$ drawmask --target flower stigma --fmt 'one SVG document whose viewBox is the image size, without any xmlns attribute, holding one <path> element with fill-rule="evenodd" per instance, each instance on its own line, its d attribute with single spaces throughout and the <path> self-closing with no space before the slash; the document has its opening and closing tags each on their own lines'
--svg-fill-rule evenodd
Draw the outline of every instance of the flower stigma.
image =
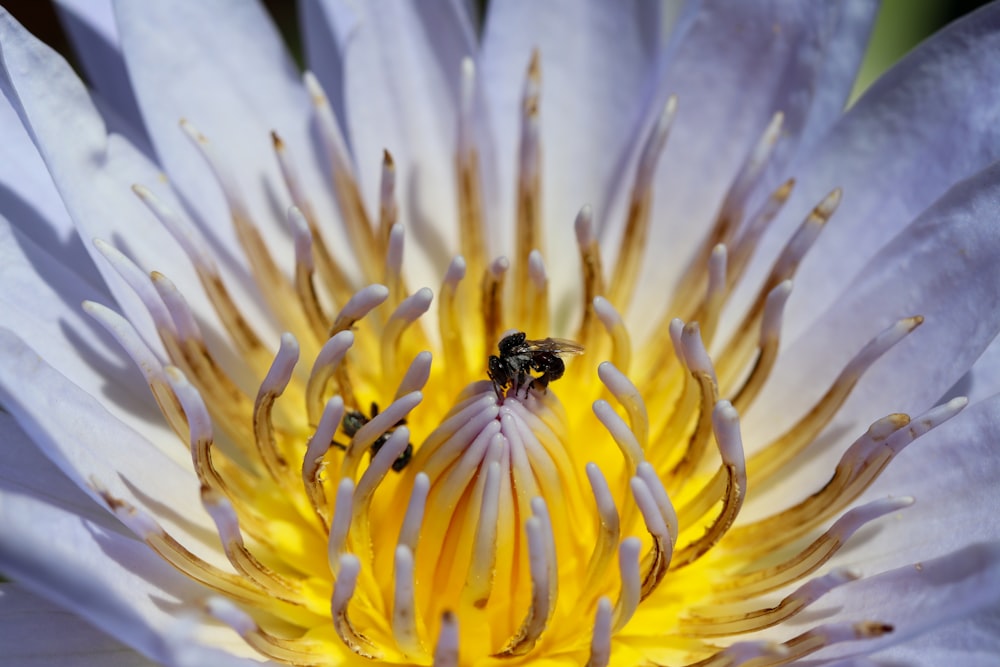
<svg viewBox="0 0 1000 667">
<path fill-rule="evenodd" d="M 214 172 L 257 289 L 283 333 L 276 353 L 231 295 L 208 243 L 197 228 L 140 184 L 134 192 L 184 249 L 242 367 L 233 369 L 167 275 L 145 272 L 109 243 L 97 241 L 99 250 L 147 307 L 170 361 L 163 365 L 124 317 L 94 302 L 83 307 L 119 341 L 143 373 L 164 417 L 190 452 L 203 506 L 216 526 L 225 561 L 214 562 L 185 547 L 155 518 L 93 483 L 114 513 L 167 562 L 208 589 L 203 612 L 231 627 L 260 654 L 281 664 L 318 665 L 370 662 L 425 665 L 526 664 L 550 659 L 590 665 L 651 663 L 708 667 L 781 665 L 834 644 L 885 635 L 893 629 L 877 619 L 815 626 L 782 642 L 743 636 L 785 623 L 832 589 L 858 578 L 858 572 L 823 567 L 859 527 L 912 504 L 912 498 L 889 498 L 851 507 L 902 448 L 964 407 L 959 398 L 917 417 L 889 414 L 858 436 L 820 487 L 798 503 L 762 517 L 737 522 L 747 497 L 783 476 L 829 423 L 867 368 L 923 322 L 921 316 L 904 317 L 859 350 L 814 405 L 780 436 L 748 455 L 744 450 L 738 415 L 754 404 L 778 357 L 782 317 L 797 267 L 838 207 L 838 188 L 818 202 L 788 242 L 730 334 L 719 326 L 761 237 L 792 192 L 793 180 L 783 183 L 754 211 L 747 204 L 781 135 L 783 115 L 775 113 L 719 206 L 717 219 L 669 303 L 654 318 L 661 333 L 635 348 L 623 315 L 635 294 L 651 221 L 653 178 L 679 102 L 671 97 L 646 139 L 635 171 L 615 262 L 597 241 L 592 210 L 584 206 L 573 226 L 580 267 L 577 323 L 553 322 L 545 249 L 566 239 L 545 238 L 541 216 L 543 140 L 540 131 L 541 62 L 536 51 L 528 68 L 522 96 L 512 257 L 492 256 L 487 246 L 477 146 L 472 132 L 475 67 L 464 61 L 455 165 L 459 218 L 459 252 L 443 270 L 436 292 L 409 284 L 403 261 L 407 230 L 396 203 L 396 166 L 389 152 L 384 153 L 377 212 L 366 209 L 346 143 L 318 80 L 305 74 L 334 193 L 356 267 L 343 266 L 323 237 L 330 221 L 317 218 L 287 145 L 271 134 L 284 183 L 296 260 L 289 275 L 276 263 L 245 203 L 225 160 L 187 119 L 180 125 Z"/>
</svg>

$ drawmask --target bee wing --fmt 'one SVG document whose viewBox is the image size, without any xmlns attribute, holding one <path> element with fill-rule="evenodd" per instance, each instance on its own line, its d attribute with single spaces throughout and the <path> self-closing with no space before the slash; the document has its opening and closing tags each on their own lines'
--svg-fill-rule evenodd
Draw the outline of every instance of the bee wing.
<svg viewBox="0 0 1000 667">
<path fill-rule="evenodd" d="M 583 346 L 573 341 L 567 339 L 555 338 L 549 338 L 538 340 L 527 340 L 524 344 L 526 351 L 542 351 L 551 353 L 562 356 L 571 356 L 583 354 L 584 350 Z"/>
</svg>

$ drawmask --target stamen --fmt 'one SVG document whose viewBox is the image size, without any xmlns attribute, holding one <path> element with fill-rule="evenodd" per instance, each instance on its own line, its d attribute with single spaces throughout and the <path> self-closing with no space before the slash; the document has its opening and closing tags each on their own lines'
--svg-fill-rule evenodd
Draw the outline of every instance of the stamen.
<svg viewBox="0 0 1000 667">
<path fill-rule="evenodd" d="M 735 643 L 718 652 L 706 659 L 686 665 L 685 667 L 740 667 L 751 664 L 755 665 L 762 664 L 760 659 L 767 659 L 766 665 L 784 664 L 782 658 L 790 653 L 784 645 L 766 641 L 745 641 Z"/>
<path fill-rule="evenodd" d="M 593 590 L 603 580 L 607 568 L 616 551 L 620 533 L 620 522 L 618 512 L 613 497 L 606 481 L 599 467 L 593 462 L 586 464 L 585 471 L 594 496 L 599 519 L 599 528 L 596 541 L 589 561 L 583 590 Z"/>
<path fill-rule="evenodd" d="M 438 320 L 446 375 L 450 377 L 461 377 L 467 370 L 463 331 L 460 324 L 463 320 L 459 313 L 458 298 L 459 285 L 466 274 L 466 262 L 462 256 L 457 256 L 452 259 L 446 272 L 440 292 L 438 308 Z"/>
<path fill-rule="evenodd" d="M 474 142 L 475 94 L 475 66 L 472 58 L 466 57 L 462 61 L 460 102 L 458 118 L 458 141 L 456 161 L 458 178 L 459 228 L 460 249 L 463 256 L 467 258 L 471 275 L 480 275 L 485 266 L 486 248 L 483 236 L 484 228 L 479 173 L 479 154 Z"/>
<path fill-rule="evenodd" d="M 640 156 L 634 183 L 630 196 L 629 208 L 619 250 L 609 284 L 608 299 L 621 310 L 627 309 L 635 292 L 635 286 L 647 244 L 652 195 L 651 185 L 676 112 L 677 96 L 670 96 L 655 126 L 646 140 Z"/>
<path fill-rule="evenodd" d="M 763 483 L 801 452 L 811 443 L 845 401 L 865 371 L 879 358 L 923 322 L 922 316 L 901 319 L 870 341 L 844 368 L 827 391 L 806 415 L 802 418 L 784 434 L 749 459 L 747 467 L 757 483 Z"/>
<path fill-rule="evenodd" d="M 679 533 L 679 523 L 677 515 L 667 493 L 662 481 L 651 464 L 647 462 L 641 462 L 637 469 L 637 474 L 645 483 L 650 492 L 671 537 L 671 548 Z"/>
<path fill-rule="evenodd" d="M 337 579 L 342 563 L 342 558 L 346 553 L 346 546 L 348 534 L 352 523 L 354 490 L 355 486 L 353 479 L 344 476 L 338 484 L 336 493 L 333 520 L 331 524 L 328 543 L 328 562 L 332 575 Z"/>
<path fill-rule="evenodd" d="M 598 601 L 589 657 L 585 667 L 605 667 L 610 661 L 612 626 L 612 605 L 608 598 L 602 596 Z"/>
<path fill-rule="evenodd" d="M 517 205 L 513 294 L 520 295 L 529 294 L 528 257 L 532 250 L 543 252 L 545 247 L 541 224 L 541 160 L 539 102 L 541 79 L 540 56 L 537 47 L 532 53 L 523 90 L 521 125 L 518 160 Z M 527 301 L 519 298 L 513 304 L 515 321 L 528 321 Z"/>
<path fill-rule="evenodd" d="M 812 573 L 831 558 L 850 538 L 861 527 L 882 516 L 905 508 L 913 504 L 914 499 L 910 497 L 880 499 L 853 509 L 842 516 L 822 535 L 795 556 L 777 565 L 734 576 L 716 585 L 716 600 L 731 600 L 744 599 L 774 590 L 794 581 L 800 580 Z"/>
<path fill-rule="evenodd" d="M 677 296 L 673 305 L 668 311 L 692 319 L 699 319 L 694 314 L 695 299 L 700 298 L 705 280 L 704 268 L 709 262 L 710 252 L 719 244 L 732 246 L 743 221 L 745 206 L 769 161 L 779 137 L 785 114 L 779 111 L 774 114 L 769 124 L 756 144 L 747 156 L 730 186 L 712 227 L 690 264 L 675 292 Z M 744 241 L 750 237 L 755 239 L 771 221 L 790 192 L 792 181 L 786 182 L 788 191 L 781 195 L 782 187 L 744 228 L 744 232 L 739 243 L 741 251 L 747 252 L 753 250 Z M 728 282 L 729 288 L 734 284 L 736 275 L 742 275 L 745 257 L 740 257 L 738 262 L 733 262 L 733 276 Z"/>
<path fill-rule="evenodd" d="M 594 300 L 600 295 L 605 293 L 605 285 L 600 250 L 593 228 L 593 215 L 591 206 L 587 205 L 580 210 L 575 222 L 575 234 L 580 257 L 582 275 L 583 315 L 578 332 L 577 337 L 585 347 L 589 348 L 593 346 L 596 333 L 593 308 Z"/>
<path fill-rule="evenodd" d="M 398 207 L 395 195 L 396 178 L 394 161 L 391 154 L 388 150 L 383 150 L 382 172 L 379 193 L 379 229 L 378 238 L 382 252 L 386 252 L 390 230 L 398 223 Z"/>
<path fill-rule="evenodd" d="M 796 181 L 791 177 L 775 189 L 743 228 L 741 232 L 731 246 L 729 269 L 727 281 L 729 291 L 742 278 L 750 259 L 758 247 L 760 238 L 771 223 L 777 216 L 790 196 Z"/>
<path fill-rule="evenodd" d="M 312 249 L 313 245 L 313 237 L 305 217 L 299 209 L 293 206 L 288 209 L 287 219 L 293 234 L 295 254 L 295 268 L 294 283 L 296 295 L 309 323 L 311 332 L 318 343 L 324 341 L 329 330 L 330 323 L 319 302 L 313 281 L 314 265 Z"/>
<path fill-rule="evenodd" d="M 433 292 L 426 287 L 419 290 L 402 301 L 389 318 L 380 338 L 380 346 L 383 382 L 389 386 L 394 385 L 401 374 L 398 359 L 398 352 L 400 345 L 400 340 L 404 332 L 429 309 L 433 298 Z"/>
<path fill-rule="evenodd" d="M 316 256 L 319 273 L 327 290 L 338 303 L 345 303 L 354 291 L 354 284 L 331 254 L 317 225 L 315 213 L 294 167 L 294 162 L 288 154 L 287 146 L 283 143 L 277 133 L 272 131 L 272 141 L 282 175 L 294 206 L 300 210 L 307 224 Z"/>
<path fill-rule="evenodd" d="M 759 350 L 757 358 L 746 380 L 733 396 L 732 401 L 737 410 L 744 410 L 752 404 L 767 380 L 777 358 L 780 339 L 780 334 L 785 306 L 792 290 L 792 280 L 787 280 L 780 283 L 768 294 L 761 325 L 761 330 L 758 346 Z"/>
<path fill-rule="evenodd" d="M 414 573 L 414 557 L 412 552 L 406 545 L 398 545 L 395 554 L 393 578 L 394 584 L 393 608 L 392 613 L 392 632 L 399 650 L 408 657 L 416 657 L 423 653 L 423 648 L 420 644 L 416 620 Z"/>
<path fill-rule="evenodd" d="M 837 587 L 858 579 L 861 575 L 842 569 L 833 571 L 826 575 L 812 579 L 784 598 L 775 606 L 752 611 L 726 615 L 715 613 L 705 608 L 691 610 L 689 618 L 681 618 L 678 631 L 685 635 L 701 637 L 719 637 L 758 631 L 784 622 L 827 593 Z"/>
<path fill-rule="evenodd" d="M 93 241 L 95 246 L 111 266 L 136 294 L 152 318 L 157 329 L 166 332 L 166 335 L 176 335 L 173 321 L 162 300 L 152 284 L 148 275 L 130 259 L 111 245 L 98 238 Z"/>
<path fill-rule="evenodd" d="M 284 596 L 275 596 L 252 580 L 222 570 L 194 555 L 169 534 L 162 527 L 152 516 L 129 503 L 114 496 L 96 480 L 90 479 L 91 485 L 114 515 L 131 531 L 166 561 L 187 577 L 235 600 L 257 605 L 277 600 L 286 612 L 290 607 Z"/>
<path fill-rule="evenodd" d="M 354 342 L 354 334 L 348 330 L 344 330 L 334 335 L 324 344 L 316 358 L 306 386 L 306 405 L 307 417 L 310 424 L 318 424 L 321 408 L 328 389 L 328 384 L 340 368 L 347 352 L 352 346 Z M 353 394 L 350 390 L 350 386 L 343 386 L 343 379 L 347 377 L 345 372 L 338 375 L 338 393 L 343 399 L 345 404 L 352 405 L 354 401 Z"/>
<path fill-rule="evenodd" d="M 399 544 L 408 548 L 411 552 L 416 553 L 417 549 L 417 544 L 420 538 L 420 528 L 424 520 L 424 509 L 427 504 L 427 495 L 431 487 L 431 482 L 426 473 L 418 472 L 413 481 L 413 488 L 410 492 L 410 501 L 407 505 L 402 527 L 399 530 Z"/>
<path fill-rule="evenodd" d="M 619 548 L 619 571 L 621 582 L 621 590 L 613 611 L 612 634 L 619 632 L 627 623 L 635 612 L 641 599 L 642 582 L 639 567 L 639 556 L 642 542 L 636 537 L 630 537 L 623 540 Z"/>
<path fill-rule="evenodd" d="M 670 568 L 677 570 L 686 566 L 698 559 L 720 540 L 733 524 L 745 500 L 747 484 L 747 475 L 739 426 L 739 415 L 729 402 L 724 400 L 717 402 L 712 413 L 712 422 L 722 461 L 720 472 L 724 477 L 725 488 L 722 496 L 723 506 L 718 516 L 701 537 L 676 552 Z"/>
<path fill-rule="evenodd" d="M 647 530 L 652 538 L 652 547 L 644 558 L 640 601 L 649 596 L 656 588 L 666 574 L 670 564 L 675 536 L 670 534 L 651 492 L 642 478 L 635 476 L 630 481 L 630 486 L 636 505 L 639 509 Z"/>
<path fill-rule="evenodd" d="M 501 467 L 498 461 L 492 461 L 486 468 L 485 480 L 481 492 L 476 495 L 483 499 L 479 511 L 476 515 L 476 529 L 471 560 L 462 594 L 463 599 L 467 600 L 475 607 L 481 609 L 485 607 L 492 591 L 496 565 L 497 537 L 500 500 L 500 481 Z"/>
<path fill-rule="evenodd" d="M 255 370 L 263 372 L 270 363 L 269 355 L 259 336 L 243 315 L 240 309 L 233 300 L 215 265 L 213 253 L 207 242 L 193 226 L 188 224 L 178 215 L 154 196 L 152 192 L 143 186 L 135 185 L 133 190 L 179 244 L 194 266 L 205 293 L 234 343 Z"/>
<path fill-rule="evenodd" d="M 441 626 L 433 658 L 433 667 L 458 667 L 459 653 L 458 648 L 459 634 L 456 616 L 450 611 L 444 611 L 441 618 Z"/>
<path fill-rule="evenodd" d="M 378 245 L 355 178 L 355 168 L 347 150 L 344 139 L 325 93 L 314 75 L 308 71 L 303 74 L 303 82 L 310 95 L 315 111 L 319 134 L 331 162 L 333 179 L 333 188 L 354 254 L 367 280 L 378 280 L 381 273 L 378 269 L 381 264 L 377 253 Z"/>
<path fill-rule="evenodd" d="M 409 393 L 394 401 L 385 409 L 361 427 L 353 437 L 345 453 L 340 470 L 340 476 L 354 478 L 363 455 L 378 438 L 386 433 L 405 418 L 424 398 L 420 391 Z M 405 448 L 405 441 L 397 455 Z M 378 453 L 387 448 L 387 442 Z M 399 428 L 393 435 L 405 429 Z M 394 461 L 396 456 L 389 460 Z"/>
<path fill-rule="evenodd" d="M 183 296 L 169 278 L 154 270 L 150 275 L 150 281 L 169 314 L 173 326 L 164 331 L 175 331 L 178 339 L 181 343 L 193 343 L 204 346 L 204 338 L 189 306 Z"/>
<path fill-rule="evenodd" d="M 598 318 L 611 339 L 612 343 L 611 361 L 616 367 L 628 370 L 631 362 L 631 343 L 627 329 L 621 317 L 610 302 L 602 297 L 598 296 L 593 301 L 593 312 Z"/>
<path fill-rule="evenodd" d="M 385 270 L 384 281 L 389 290 L 389 305 L 394 308 L 402 301 L 405 290 L 402 270 L 405 236 L 405 230 L 401 224 L 394 224 L 386 233 Z"/>
<path fill-rule="evenodd" d="M 648 445 L 649 437 L 649 423 L 647 410 L 641 394 L 638 389 L 625 374 L 618 369 L 615 364 L 608 362 L 602 362 L 598 367 L 598 377 L 625 410 L 629 418 L 630 428 L 636 439 L 640 450 L 645 451 Z"/>
<path fill-rule="evenodd" d="M 532 649 L 547 625 L 555 601 L 551 596 L 551 579 L 555 570 L 555 563 L 551 561 L 549 543 L 552 539 L 551 528 L 547 529 L 546 522 L 536 514 L 525 521 L 525 531 L 527 539 L 529 558 L 529 566 L 532 585 L 531 603 L 527 614 L 518 631 L 506 644 L 497 657 L 503 657 L 524 655 Z"/>
<path fill-rule="evenodd" d="M 399 546 L 405 546 L 414 554 L 417 550 L 428 493 L 430 488 L 430 480 L 426 473 L 420 472 L 415 476 L 405 516 L 399 533 L 398 542 Z"/>
<path fill-rule="evenodd" d="M 385 302 L 389 295 L 388 288 L 380 284 L 373 284 L 360 289 L 349 299 L 335 319 L 328 337 L 333 337 L 338 333 L 349 330 L 360 320 L 375 308 Z"/>
<path fill-rule="evenodd" d="M 503 291 L 504 279 L 509 268 L 510 264 L 506 257 L 499 257 L 491 263 L 484 275 L 482 291 L 482 309 L 484 325 L 484 340 L 489 341 L 499 341 L 501 332 L 501 324 L 503 320 Z"/>
<path fill-rule="evenodd" d="M 288 478 L 288 465 L 278 448 L 274 433 L 271 413 L 275 400 L 283 393 L 289 382 L 299 358 L 299 347 L 295 337 L 286 332 L 281 337 L 279 350 L 267 375 L 261 384 L 254 404 L 253 417 L 255 440 L 260 457 L 272 479 L 276 482 L 287 486 Z"/>
<path fill-rule="evenodd" d="M 306 492 L 324 530 L 330 525 L 329 506 L 321 475 L 325 465 L 324 460 L 326 453 L 331 449 L 335 432 L 339 428 L 345 412 L 344 402 L 340 396 L 334 396 L 327 403 L 314 433 L 308 442 L 302 468 L 302 476 Z"/>
<path fill-rule="evenodd" d="M 830 192 L 810 213 L 786 244 L 773 264 L 770 272 L 751 307 L 746 312 L 731 341 L 725 348 L 725 354 L 721 356 L 719 364 L 723 376 L 728 378 L 739 372 L 748 362 L 753 350 L 753 340 L 743 335 L 742 332 L 755 330 L 762 315 L 768 294 L 780 283 L 793 278 L 801 261 L 818 238 L 820 233 L 839 205 L 842 191 L 838 188 Z"/>
<path fill-rule="evenodd" d="M 538 250 L 532 250 L 528 257 L 528 282 L 529 290 L 523 298 L 526 302 L 526 329 L 532 331 L 547 331 L 549 327 L 549 306 L 548 281 L 542 256 Z"/>
<path fill-rule="evenodd" d="M 354 593 L 360 569 L 360 560 L 352 554 L 343 554 L 340 558 L 339 572 L 335 584 L 331 604 L 332 623 L 338 635 L 346 646 L 359 656 L 369 659 L 381 659 L 381 654 L 368 638 L 357 631 L 348 616 L 348 606 Z"/>
<path fill-rule="evenodd" d="M 726 281 L 728 255 L 727 246 L 718 243 L 712 250 L 708 261 L 709 270 L 708 286 L 704 302 L 699 314 L 696 318 L 701 324 L 704 339 L 709 345 L 713 341 L 726 294 L 727 280 Z"/>
<path fill-rule="evenodd" d="M 406 394 L 422 390 L 430 376 L 432 360 L 432 356 L 430 352 L 426 351 L 422 351 L 415 356 L 399 384 L 393 400 L 397 400 Z"/>
<path fill-rule="evenodd" d="M 797 660 L 828 646 L 839 643 L 856 640 L 880 637 L 893 631 L 893 626 L 883 623 L 872 621 L 867 621 L 860 623 L 846 623 L 822 625 L 784 642 L 787 652 L 780 661 L 770 661 L 765 663 L 760 667 L 769 667 Z"/>
<path fill-rule="evenodd" d="M 248 615 L 227 600 L 217 597 L 212 597 L 205 601 L 205 610 L 209 615 L 233 629 L 252 647 L 260 653 L 270 659 L 290 664 L 309 665 L 323 664 L 321 657 L 315 653 L 307 643 L 277 637 L 265 631 Z"/>
<path fill-rule="evenodd" d="M 236 235 L 253 270 L 252 274 L 257 286 L 273 313 L 282 317 L 285 326 L 291 330 L 301 330 L 306 323 L 303 313 L 289 304 L 297 303 L 293 289 L 271 255 L 266 243 L 253 222 L 235 176 L 216 155 L 208 140 L 185 118 L 180 123 L 181 128 L 201 154 L 215 177 L 229 208 Z"/>
<path fill-rule="evenodd" d="M 180 403 L 170 387 L 162 365 L 155 355 L 142 340 L 130 322 L 116 312 L 96 302 L 84 301 L 82 305 L 83 310 L 115 338 L 143 374 L 158 406 L 173 430 L 180 436 L 186 438 L 187 432 L 187 424 Z"/>
<path fill-rule="evenodd" d="M 635 434 L 607 401 L 598 400 L 593 403 L 593 412 L 608 431 L 618 446 L 627 463 L 627 470 L 630 477 L 634 475 L 638 466 L 644 459 L 643 451 Z"/>
<path fill-rule="evenodd" d="M 370 464 L 364 472 L 355 489 L 353 507 L 351 530 L 354 536 L 354 542 L 360 547 L 367 546 L 370 558 L 374 560 L 374 549 L 370 534 L 371 523 L 369 519 L 372 501 L 376 490 L 392 468 L 393 464 L 409 445 L 410 433 L 406 426 L 400 426 L 391 433 L 386 441 L 371 458 Z M 345 461 L 351 452 L 350 446 Z"/>
</svg>

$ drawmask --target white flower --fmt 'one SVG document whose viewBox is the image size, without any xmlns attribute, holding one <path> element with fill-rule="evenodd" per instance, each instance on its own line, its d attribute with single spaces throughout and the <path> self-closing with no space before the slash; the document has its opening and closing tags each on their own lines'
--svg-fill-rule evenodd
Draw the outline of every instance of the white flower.
<svg viewBox="0 0 1000 667">
<path fill-rule="evenodd" d="M 1000 655 L 996 634 L 985 630 L 1000 601 L 998 332 L 1000 328 L 1000 104 L 1000 4 L 986 8 L 932 38 L 842 113 L 876 8 L 870 2 L 690 2 L 661 39 L 659 3 L 494 2 L 478 38 L 461 3 L 306 1 L 303 24 L 312 74 L 299 75 L 262 10 L 251 1 L 63 3 L 95 96 L 58 57 L 1 12 L 0 221 L 0 573 L 0 664 L 41 660 L 77 664 L 245 665 L 268 659 L 278 663 L 771 665 L 869 654 L 921 664 L 992 664 Z"/>
</svg>

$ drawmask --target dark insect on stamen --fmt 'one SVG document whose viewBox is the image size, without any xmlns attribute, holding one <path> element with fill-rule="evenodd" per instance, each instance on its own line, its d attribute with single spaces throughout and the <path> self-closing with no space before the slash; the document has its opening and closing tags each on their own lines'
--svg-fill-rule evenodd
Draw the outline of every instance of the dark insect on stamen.
<svg viewBox="0 0 1000 667">
<path fill-rule="evenodd" d="M 346 436 L 353 438 L 361 428 L 379 414 L 378 404 L 372 402 L 370 411 L 371 417 L 366 416 L 363 412 L 356 410 L 347 411 L 342 420 L 341 427 Z M 391 428 L 379 436 L 370 446 L 370 454 L 373 459 L 391 436 L 395 429 L 406 424 L 406 419 L 401 419 Z M 392 469 L 397 472 L 404 470 L 412 458 L 413 452 L 413 443 L 408 443 L 405 449 L 392 464 Z M 343 450 L 348 446 L 333 440 L 333 445 Z"/>
<path fill-rule="evenodd" d="M 517 331 L 506 335 L 498 344 L 499 355 L 490 355 L 488 362 L 488 373 L 498 397 L 502 399 L 506 390 L 512 388 L 515 394 L 523 387 L 526 395 L 534 387 L 540 388 L 544 393 L 549 383 L 562 377 L 565 371 L 565 365 L 562 356 L 583 354 L 584 349 L 581 345 L 565 339 L 551 338 L 536 340 L 529 340 L 524 332 Z M 532 372 L 542 374 L 535 377 Z"/>
</svg>

